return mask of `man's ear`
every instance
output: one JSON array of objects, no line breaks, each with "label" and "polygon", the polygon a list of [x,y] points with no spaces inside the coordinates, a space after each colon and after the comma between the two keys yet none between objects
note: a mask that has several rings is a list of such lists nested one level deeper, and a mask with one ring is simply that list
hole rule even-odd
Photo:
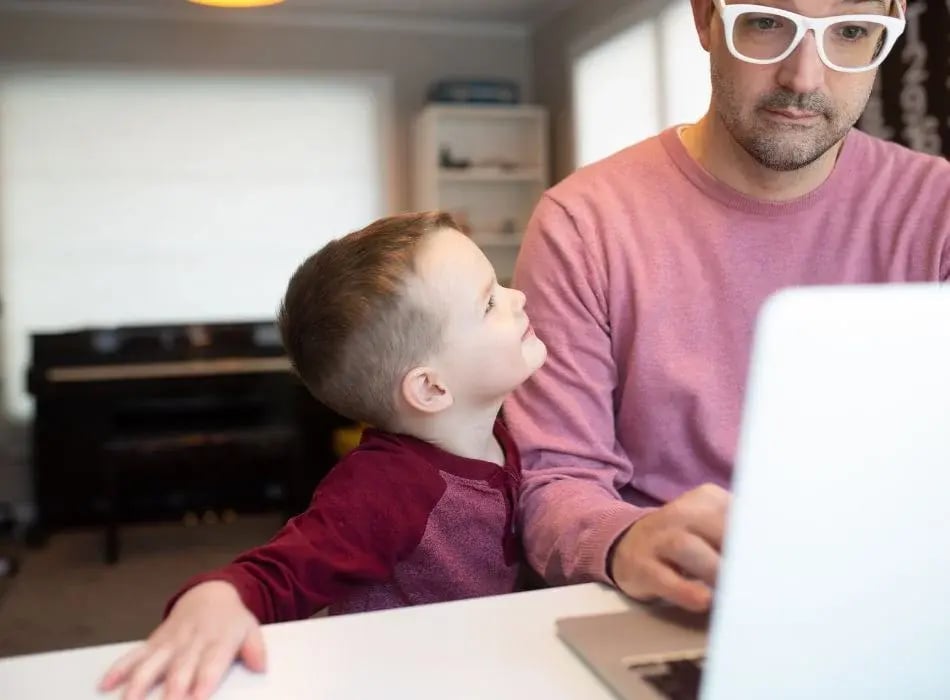
[{"label": "man's ear", "polygon": [[411,370],[405,375],[401,384],[401,392],[403,400],[413,409],[422,413],[433,414],[449,408],[454,402],[451,392],[436,370],[431,367],[419,367]]},{"label": "man's ear", "polygon": [[712,30],[714,19],[715,11],[715,0],[691,0],[695,27],[702,47],[708,52],[710,51]]}]

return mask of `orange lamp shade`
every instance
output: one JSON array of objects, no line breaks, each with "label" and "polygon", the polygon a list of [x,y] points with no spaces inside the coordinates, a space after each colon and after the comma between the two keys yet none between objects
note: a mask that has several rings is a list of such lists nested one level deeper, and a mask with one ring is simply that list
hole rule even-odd
[{"label": "orange lamp shade", "polygon": [[279,4],[285,0],[188,0],[190,3],[208,6],[226,8],[247,8],[267,6]]}]

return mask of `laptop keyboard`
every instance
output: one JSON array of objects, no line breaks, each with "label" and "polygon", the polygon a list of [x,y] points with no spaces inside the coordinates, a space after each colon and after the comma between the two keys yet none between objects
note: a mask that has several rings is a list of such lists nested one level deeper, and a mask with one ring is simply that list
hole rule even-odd
[{"label": "laptop keyboard", "polygon": [[704,657],[699,655],[689,658],[675,658],[632,666],[632,670],[638,673],[642,679],[668,700],[698,700],[699,696]]}]

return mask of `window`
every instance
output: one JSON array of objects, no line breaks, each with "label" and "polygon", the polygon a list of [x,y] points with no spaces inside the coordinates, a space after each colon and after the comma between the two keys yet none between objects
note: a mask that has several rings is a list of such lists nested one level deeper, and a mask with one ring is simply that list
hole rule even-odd
[{"label": "window", "polygon": [[31,411],[24,384],[31,332],[57,332],[93,326],[256,320],[272,318],[291,273],[306,256],[331,239],[387,211],[385,140],[386,83],[367,77],[340,79],[313,76],[209,75],[107,71],[31,72],[13,74],[0,81],[0,189],[2,236],[0,271],[5,305],[2,330],[6,409],[21,418]]},{"label": "window", "polygon": [[710,89],[708,56],[700,45],[695,30],[690,2],[686,0],[674,0],[659,4],[656,12],[634,23],[623,31],[580,52],[573,62],[573,80],[576,166],[586,165],[651,136],[669,126],[698,120],[708,108]]}]

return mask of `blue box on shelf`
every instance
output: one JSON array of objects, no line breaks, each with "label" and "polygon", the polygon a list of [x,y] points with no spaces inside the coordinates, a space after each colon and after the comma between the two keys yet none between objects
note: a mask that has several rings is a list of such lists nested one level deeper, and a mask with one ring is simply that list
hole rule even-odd
[{"label": "blue box on shelf", "polygon": [[491,104],[517,104],[520,100],[520,88],[514,81],[490,79],[447,79],[435,82],[430,86],[427,96],[428,101],[442,103]]}]

